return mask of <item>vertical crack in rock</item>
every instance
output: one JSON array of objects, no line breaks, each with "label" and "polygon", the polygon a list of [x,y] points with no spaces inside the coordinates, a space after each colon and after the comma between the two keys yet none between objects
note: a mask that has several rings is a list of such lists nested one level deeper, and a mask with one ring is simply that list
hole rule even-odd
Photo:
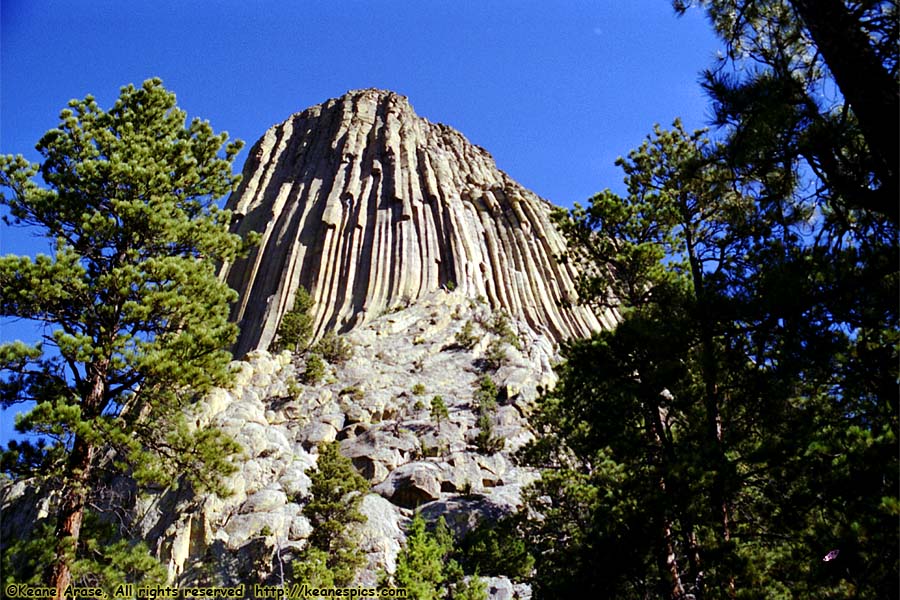
[{"label": "vertical crack in rock", "polygon": [[368,322],[400,303],[409,303],[443,286],[455,286],[469,297],[486,296],[493,308],[503,309],[552,339],[586,335],[612,322],[613,315],[595,316],[590,310],[572,304],[577,276],[574,266],[557,261],[566,243],[550,221],[551,206],[498,170],[489,154],[449,127],[418,118],[404,96],[373,89],[353,91],[297,114],[270,129],[251,149],[240,186],[226,204],[235,214],[233,229],[242,235],[254,230],[261,234],[261,243],[248,257],[223,267],[222,276],[241,295],[232,315],[242,328],[235,354],[268,347],[299,286],[307,288],[314,299],[315,335],[331,330],[345,331]]}]

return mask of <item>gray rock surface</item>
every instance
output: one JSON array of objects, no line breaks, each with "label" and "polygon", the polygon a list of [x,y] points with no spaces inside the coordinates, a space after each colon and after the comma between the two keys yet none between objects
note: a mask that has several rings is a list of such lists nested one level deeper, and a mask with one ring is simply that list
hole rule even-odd
[{"label": "gray rock surface", "polygon": [[551,206],[498,170],[491,156],[449,127],[418,117],[405,97],[391,92],[370,89],[353,91],[296,114],[272,128],[253,146],[245,164],[242,183],[226,204],[236,215],[235,230],[243,234],[254,230],[262,235],[261,245],[246,258],[224,268],[228,283],[241,294],[232,317],[242,326],[236,354],[270,347],[282,315],[292,307],[294,294],[301,284],[310,292],[315,303],[315,329],[347,331],[399,305],[408,304],[443,287],[454,287],[468,297],[484,296],[492,308],[502,308],[552,340],[588,334],[613,321],[613,315],[596,316],[588,309],[575,305],[577,273],[572,263],[557,260],[565,251],[565,241],[550,222]]},{"label": "gray rock surface", "polygon": [[[484,352],[497,336],[488,329],[494,313],[486,302],[469,299],[460,292],[437,291],[402,309],[382,315],[344,335],[354,352],[352,358],[340,365],[329,365],[329,380],[313,386],[299,383],[304,367],[304,357],[255,351],[234,365],[239,375],[231,390],[215,390],[197,407],[193,422],[216,425],[243,445],[244,454],[235,461],[239,469],[227,482],[234,494],[225,498],[171,492],[140,501],[136,508],[145,535],[155,552],[167,562],[172,578],[183,586],[196,581],[199,565],[215,559],[231,564],[234,582],[249,572],[261,579],[271,576],[303,547],[312,529],[301,508],[310,500],[310,470],[315,468],[319,442],[338,439],[342,452],[370,482],[373,491],[364,498],[362,511],[368,518],[359,533],[370,562],[360,579],[371,584],[377,570],[393,571],[411,509],[418,509],[431,521],[443,516],[459,536],[485,519],[494,520],[519,508],[523,487],[536,478],[534,473],[516,465],[511,453],[532,436],[524,417],[540,389],[551,387],[557,380],[550,366],[553,345],[520,320],[509,321],[522,344],[497,371],[484,372]],[[506,395],[493,412],[492,422],[508,441],[500,452],[482,455],[470,441],[478,434],[475,392],[480,376],[489,375]],[[456,345],[457,334],[468,321],[480,340],[471,350]],[[430,404],[435,395],[444,399],[449,415],[438,423],[431,415]],[[442,315],[452,316],[436,329],[432,323]],[[496,593],[506,595],[508,585]]]}]

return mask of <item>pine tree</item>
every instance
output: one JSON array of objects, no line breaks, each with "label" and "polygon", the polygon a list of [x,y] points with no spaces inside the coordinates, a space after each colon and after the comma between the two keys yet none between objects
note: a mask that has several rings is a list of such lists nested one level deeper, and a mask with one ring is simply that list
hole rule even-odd
[{"label": "pine tree", "polygon": [[232,162],[242,143],[227,143],[227,134],[215,134],[209,124],[196,118],[189,123],[159,79],[151,79],[138,88],[126,86],[111,109],[102,110],[92,96],[70,102],[57,128],[48,131],[36,145],[43,163],[33,166],[20,156],[0,156],[0,185],[8,190],[1,198],[14,222],[34,226],[54,242],[54,255],[0,257],[0,316],[30,319],[45,326],[44,340],[33,347],[17,341],[0,345],[0,400],[4,406],[33,401],[34,408],[17,419],[18,431],[38,434],[52,441],[42,448],[20,444],[18,448],[60,492],[55,521],[56,548],[44,578],[61,596],[70,581],[74,560],[83,550],[82,523],[101,460],[105,469],[124,469],[140,483],[172,484],[181,472],[197,487],[221,491],[220,475],[233,469],[227,459],[238,447],[218,432],[190,427],[183,411],[210,387],[228,382],[229,347],[237,330],[228,320],[229,304],[237,295],[216,277],[216,264],[236,258],[247,246],[239,237],[228,233],[229,213],[218,208],[214,202],[234,188],[240,178],[232,173]]},{"label": "pine tree", "polygon": [[313,322],[311,311],[313,304],[312,299],[307,290],[302,286],[297,289],[292,309],[285,314],[278,328],[275,349],[280,350],[288,349],[295,353],[306,349],[309,345],[312,335]]},{"label": "pine tree", "polygon": [[819,184],[810,186],[814,194],[830,206],[826,215],[839,223],[864,218],[867,213],[886,217],[896,225],[900,216],[897,200],[900,157],[896,136],[900,123],[900,95],[898,91],[898,3],[890,1],[816,0],[672,0],[677,11],[683,12],[691,5],[703,6],[726,47],[717,66],[704,74],[703,83],[712,98],[716,124],[722,126],[731,138],[725,149],[733,163],[775,194],[790,194],[797,178],[806,176],[809,168]]},{"label": "pine tree", "polygon": [[431,403],[431,417],[437,424],[439,430],[442,420],[449,420],[449,411],[445,402],[441,396],[437,395],[432,398]]},{"label": "pine tree", "polygon": [[460,600],[485,600],[487,597],[485,584],[476,575],[466,581],[462,569],[452,556],[457,552],[453,536],[442,516],[438,521],[433,532],[427,531],[425,521],[418,512],[414,517],[407,534],[406,543],[397,557],[397,566],[394,579],[398,587],[405,589],[412,600],[441,600],[446,598]]},{"label": "pine tree", "polygon": [[726,151],[677,125],[672,131],[659,130],[619,164],[625,170],[628,195],[622,198],[605,191],[561,221],[573,251],[598,267],[581,282],[581,294],[598,305],[616,306],[623,317],[615,329],[567,346],[558,387],[541,400],[532,422],[542,435],[527,453],[532,464],[545,470],[529,500],[530,514],[542,515],[527,532],[537,563],[536,596],[553,597],[587,589],[595,597],[750,597],[763,588],[769,597],[875,598],[897,589],[896,519],[898,512],[898,341],[896,229],[887,215],[867,214],[838,226],[828,216],[831,189],[810,200],[789,172],[779,168],[734,169]]},{"label": "pine tree", "polygon": [[[671,132],[658,129],[642,146],[618,162],[626,173],[627,197],[604,192],[560,221],[575,250],[599,267],[581,282],[581,293],[599,305],[615,305],[623,318],[615,329],[567,346],[558,386],[540,401],[532,422],[542,435],[527,453],[532,464],[546,469],[528,501],[532,513],[543,515],[526,536],[536,548],[538,594],[555,596],[587,589],[598,597],[739,597],[764,588],[769,596],[878,597],[878,590],[896,589],[897,548],[891,524],[897,518],[897,358],[896,251],[889,235],[833,234],[799,192],[773,198],[771,188],[737,176],[701,134],[688,134],[677,124]],[[870,215],[869,219],[892,231],[887,218]],[[821,561],[833,549],[839,549],[838,559]]]},{"label": "pine tree", "polygon": [[355,525],[366,522],[366,517],[359,511],[359,507],[369,487],[368,483],[355,469],[349,459],[340,454],[338,442],[320,444],[316,469],[310,472],[312,500],[303,508],[303,513],[310,521],[313,531],[309,538],[307,547],[294,565],[294,575],[298,582],[311,586],[344,587],[351,584],[357,572],[365,562],[365,555],[360,551]]}]

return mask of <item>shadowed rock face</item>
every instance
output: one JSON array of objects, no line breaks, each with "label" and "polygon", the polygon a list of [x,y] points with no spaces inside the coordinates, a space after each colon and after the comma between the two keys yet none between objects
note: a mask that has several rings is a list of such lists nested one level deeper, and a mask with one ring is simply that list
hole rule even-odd
[{"label": "shadowed rock face", "polygon": [[585,335],[606,325],[587,309],[573,305],[577,273],[571,265],[558,262],[566,243],[548,219],[552,207],[498,170],[489,154],[449,127],[417,117],[405,97],[386,91],[358,90],[303,111],[269,130],[250,150],[241,185],[226,204],[235,214],[234,231],[261,233],[262,243],[245,259],[223,267],[223,275],[240,296],[232,315],[242,330],[235,349],[237,355],[270,346],[283,314],[292,307],[295,290],[304,285],[315,301],[315,335],[331,330],[348,331],[399,305],[406,305],[441,287],[456,288],[468,297],[484,296],[492,307],[503,309],[554,340]]}]

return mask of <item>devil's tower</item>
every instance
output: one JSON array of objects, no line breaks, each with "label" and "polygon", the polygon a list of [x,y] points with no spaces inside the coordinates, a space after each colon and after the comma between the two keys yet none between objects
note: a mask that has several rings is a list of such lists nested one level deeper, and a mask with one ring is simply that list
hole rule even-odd
[{"label": "devil's tower", "polygon": [[[231,458],[236,470],[222,483],[233,493],[225,498],[181,486],[138,493],[137,483],[123,476],[92,491],[92,507],[116,499],[116,516],[166,569],[169,583],[180,586],[282,585],[313,539],[315,523],[305,510],[316,494],[310,477],[317,467],[321,445],[334,442],[369,484],[358,505],[364,520],[353,527],[366,563],[355,575],[355,585],[375,587],[382,573],[392,575],[414,510],[432,522],[443,516],[459,539],[481,523],[492,523],[523,508],[523,493],[539,474],[518,462],[515,454],[536,437],[527,419],[539,395],[557,383],[553,367],[560,339],[601,329],[614,315],[597,316],[577,302],[575,265],[559,260],[566,244],[549,217],[552,207],[499,171],[490,156],[450,128],[417,118],[405,98],[392,93],[365,89],[301,112],[269,130],[252,148],[241,185],[228,202],[237,232],[259,231],[262,243],[245,259],[223,267],[223,276],[241,295],[233,310],[241,331],[231,386],[214,389],[184,412],[187,428],[211,427],[235,440],[243,450]],[[311,368],[311,353],[266,352],[300,285],[313,295],[316,335],[336,328],[352,352],[340,359],[319,354],[318,372]],[[34,528],[47,496],[30,489],[27,480],[8,486],[0,479],[1,536],[10,539]],[[530,597],[529,586],[500,576],[484,578],[492,600]],[[445,414],[429,410],[439,399]]]},{"label": "devil's tower", "polygon": [[553,339],[586,334],[603,326],[591,311],[575,306],[575,271],[556,259],[564,252],[564,241],[549,219],[551,206],[498,170],[489,154],[449,127],[417,117],[405,97],[387,91],[360,90],[300,112],[270,130],[253,146],[245,166],[242,184],[229,201],[238,232],[259,231],[263,240],[249,257],[225,268],[228,282],[241,295],[232,315],[242,328],[235,354],[269,346],[283,314],[289,309],[298,286],[308,288],[316,303],[316,333],[331,329],[343,331],[365,323],[400,303],[407,304],[440,287],[457,288],[470,298],[480,296]]}]

